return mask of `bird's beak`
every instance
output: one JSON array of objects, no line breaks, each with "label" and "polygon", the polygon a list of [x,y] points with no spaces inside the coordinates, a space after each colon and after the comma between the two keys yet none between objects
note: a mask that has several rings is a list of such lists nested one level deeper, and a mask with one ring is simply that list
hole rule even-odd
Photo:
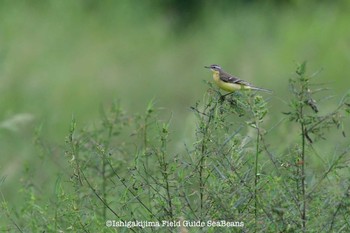
[{"label": "bird's beak", "polygon": [[206,66],[203,67],[206,68],[210,69],[212,67]]}]

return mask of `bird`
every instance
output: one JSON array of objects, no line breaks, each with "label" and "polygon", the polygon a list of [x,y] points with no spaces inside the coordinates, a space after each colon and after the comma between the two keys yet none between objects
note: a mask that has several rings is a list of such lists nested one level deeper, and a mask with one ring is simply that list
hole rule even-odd
[{"label": "bird", "polygon": [[216,64],[213,64],[209,66],[203,66],[206,68],[210,69],[213,73],[213,77],[214,81],[218,87],[227,92],[231,93],[238,90],[254,90],[272,93],[272,90],[256,87],[251,84],[250,83],[240,79],[224,71],[221,66],[220,66]]}]

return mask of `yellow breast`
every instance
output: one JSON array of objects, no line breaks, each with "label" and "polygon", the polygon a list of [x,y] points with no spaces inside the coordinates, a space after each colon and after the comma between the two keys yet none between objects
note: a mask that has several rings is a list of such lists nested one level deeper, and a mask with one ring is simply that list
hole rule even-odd
[{"label": "yellow breast", "polygon": [[220,75],[219,71],[213,71],[213,77],[214,81],[218,87],[225,91],[230,92],[237,91],[235,90],[240,90],[242,89],[242,85],[233,83],[229,83],[225,82],[220,79]]}]

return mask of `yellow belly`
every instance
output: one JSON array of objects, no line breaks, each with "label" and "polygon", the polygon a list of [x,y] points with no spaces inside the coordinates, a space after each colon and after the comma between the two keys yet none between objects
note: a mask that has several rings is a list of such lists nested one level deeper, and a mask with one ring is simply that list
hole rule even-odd
[{"label": "yellow belly", "polygon": [[213,76],[214,81],[218,87],[225,91],[229,92],[233,92],[237,90],[245,89],[249,89],[249,87],[247,86],[243,86],[239,84],[223,82],[220,78],[218,73],[214,73]]}]

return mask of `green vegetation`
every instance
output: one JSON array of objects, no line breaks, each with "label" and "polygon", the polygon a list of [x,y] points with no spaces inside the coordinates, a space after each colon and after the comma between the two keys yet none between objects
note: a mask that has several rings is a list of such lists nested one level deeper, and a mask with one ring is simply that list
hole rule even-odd
[{"label": "green vegetation", "polygon": [[[62,231],[67,230],[77,232],[115,231],[113,227],[106,227],[106,220],[114,220],[111,225],[126,221],[146,221],[159,223],[160,226],[147,227],[137,226],[129,229],[134,232],[166,231],[173,232],[181,231],[232,232],[233,226],[249,231],[260,232],[329,232],[342,230],[349,231],[349,182],[348,165],[349,145],[333,147],[331,156],[318,149],[317,145],[328,138],[328,130],[338,128],[338,142],[345,141],[343,127],[344,117],[350,115],[350,95],[345,95],[335,109],[325,114],[318,114],[319,105],[313,94],[323,90],[311,88],[313,77],[306,74],[306,62],[297,67],[296,76],[290,80],[291,97],[289,111],[281,123],[266,129],[265,118],[269,115],[266,101],[254,92],[237,92],[223,98],[216,88],[210,87],[203,102],[191,107],[196,119],[195,142],[184,147],[182,153],[174,153],[168,149],[172,142],[168,121],[161,121],[152,101],[142,115],[127,115],[116,101],[108,111],[103,111],[101,121],[93,127],[77,131],[76,119],[72,119],[70,132],[66,139],[65,159],[70,165],[69,175],[58,175],[48,204],[27,178],[23,192],[25,203],[15,213],[4,200],[2,206],[9,225],[2,230],[18,228],[21,232]],[[295,141],[289,145],[285,144],[283,153],[275,153],[276,145],[268,141],[267,136],[275,133],[288,119],[300,128],[295,133]],[[171,222],[179,223],[183,221],[201,221],[206,223],[201,227],[163,227]],[[207,221],[220,222],[226,220],[231,227],[209,227]],[[312,157],[317,157],[323,167],[317,171],[313,168]]]},{"label": "green vegetation", "polygon": [[[348,144],[349,120],[349,102],[347,78],[350,72],[348,51],[350,34],[348,27],[350,5],[345,1],[326,3],[287,1],[280,5],[271,0],[267,3],[221,1],[220,4],[191,2],[187,12],[182,1],[152,1],[57,1],[0,1],[0,42],[0,146],[2,153],[0,161],[1,230],[29,232],[84,232],[116,231],[105,226],[106,219],[117,220],[179,221],[184,220],[224,220],[244,223],[244,227],[233,229],[260,232],[350,232],[349,213],[349,148]],[[211,86],[211,75],[202,66],[218,63],[228,71],[258,86],[274,90],[273,95],[247,92],[237,92],[222,99],[216,87]],[[204,232],[231,232],[232,228],[207,228]],[[186,232],[185,228],[161,228],[165,231]],[[132,228],[136,232],[147,232],[155,228]],[[295,65],[295,60],[309,60],[307,72],[305,63]],[[126,228],[118,228],[118,232],[131,231]],[[201,228],[187,228],[191,232]]]}]

